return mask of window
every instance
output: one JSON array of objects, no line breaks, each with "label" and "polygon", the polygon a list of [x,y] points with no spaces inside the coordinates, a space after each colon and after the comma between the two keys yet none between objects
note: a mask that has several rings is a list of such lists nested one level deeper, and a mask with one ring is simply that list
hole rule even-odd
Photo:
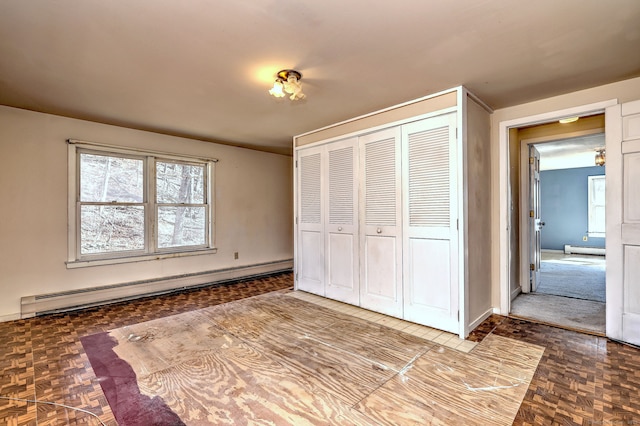
[{"label": "window", "polygon": [[213,208],[211,200],[214,160],[187,158],[158,153],[130,151],[93,145],[75,144],[70,141],[70,164],[74,164],[76,170],[70,170],[70,193],[75,195],[70,202],[70,240],[69,263],[114,259],[122,261],[195,253],[213,249]]},{"label": "window", "polygon": [[588,176],[588,235],[591,237],[596,237],[605,238],[605,178],[604,174],[599,176]]}]

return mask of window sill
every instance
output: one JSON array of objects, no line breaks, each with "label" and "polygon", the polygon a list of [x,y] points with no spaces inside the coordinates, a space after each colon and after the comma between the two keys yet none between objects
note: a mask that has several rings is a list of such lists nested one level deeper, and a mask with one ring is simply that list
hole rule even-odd
[{"label": "window sill", "polygon": [[587,235],[588,237],[595,238],[606,238],[605,233],[592,232],[588,232]]},{"label": "window sill", "polygon": [[166,259],[192,256],[213,254],[217,253],[217,248],[208,248],[206,249],[189,251],[185,252],[162,253],[158,253],[141,255],[122,257],[91,259],[68,261],[66,263],[66,269],[72,269],[96,266],[120,264]]}]

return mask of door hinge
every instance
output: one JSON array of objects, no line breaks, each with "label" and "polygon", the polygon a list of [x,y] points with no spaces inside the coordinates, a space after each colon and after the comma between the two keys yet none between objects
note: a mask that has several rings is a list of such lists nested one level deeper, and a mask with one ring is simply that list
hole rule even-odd
[{"label": "door hinge", "polygon": [[460,321],[460,315],[458,310],[457,313],[457,320]]},{"label": "door hinge", "polygon": [[296,226],[298,223],[298,219],[299,218],[295,217],[295,222]]},{"label": "door hinge", "polygon": [[534,210],[530,210],[530,213],[529,214],[531,218],[535,217],[535,215]]},{"label": "door hinge", "polygon": [[456,222],[456,229],[459,230],[459,219],[457,219]]},{"label": "door hinge", "polygon": [[530,270],[533,271],[535,270],[535,266],[532,262],[530,265]]},{"label": "door hinge", "polygon": [[534,164],[534,157],[529,157],[529,164],[532,164],[530,165]]},{"label": "door hinge", "polygon": [[296,160],[295,163],[295,168],[299,167],[298,166],[298,160]]}]

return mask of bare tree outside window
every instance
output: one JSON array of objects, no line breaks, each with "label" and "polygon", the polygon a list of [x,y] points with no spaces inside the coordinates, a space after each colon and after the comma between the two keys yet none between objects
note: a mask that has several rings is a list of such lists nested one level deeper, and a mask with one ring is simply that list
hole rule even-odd
[{"label": "bare tree outside window", "polygon": [[156,161],[156,180],[158,212],[158,246],[162,248],[205,244],[206,218],[205,189],[204,181],[205,173],[205,166]]},{"label": "bare tree outside window", "polygon": [[78,157],[79,173],[78,178],[79,256],[102,256],[112,254],[119,256],[140,253],[152,253],[160,251],[191,250],[209,245],[209,231],[208,226],[210,206],[208,198],[208,163],[188,162],[160,159],[153,156],[130,155],[85,151],[80,151]]},{"label": "bare tree outside window", "polygon": [[81,153],[80,158],[80,182],[81,254],[107,253],[112,252],[144,250],[144,244],[143,163],[140,159],[127,158]]}]

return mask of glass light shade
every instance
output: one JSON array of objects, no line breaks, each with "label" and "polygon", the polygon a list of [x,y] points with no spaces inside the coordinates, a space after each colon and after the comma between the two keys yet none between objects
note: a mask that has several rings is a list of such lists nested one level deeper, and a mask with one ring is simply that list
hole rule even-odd
[{"label": "glass light shade", "polygon": [[289,75],[287,80],[284,84],[284,91],[291,95],[289,99],[294,100],[304,99],[305,97],[304,93],[302,93],[302,87],[295,75]]},{"label": "glass light shade", "polygon": [[275,97],[282,97],[288,94],[291,100],[296,100],[303,99],[306,97],[302,91],[302,85],[299,83],[302,76],[297,70],[284,69],[277,73],[277,78],[272,89],[268,92]]},{"label": "glass light shade", "polygon": [[272,89],[269,90],[269,93],[273,96],[278,98],[283,97],[285,96],[284,92],[284,88],[283,84],[280,80],[276,80]]}]

